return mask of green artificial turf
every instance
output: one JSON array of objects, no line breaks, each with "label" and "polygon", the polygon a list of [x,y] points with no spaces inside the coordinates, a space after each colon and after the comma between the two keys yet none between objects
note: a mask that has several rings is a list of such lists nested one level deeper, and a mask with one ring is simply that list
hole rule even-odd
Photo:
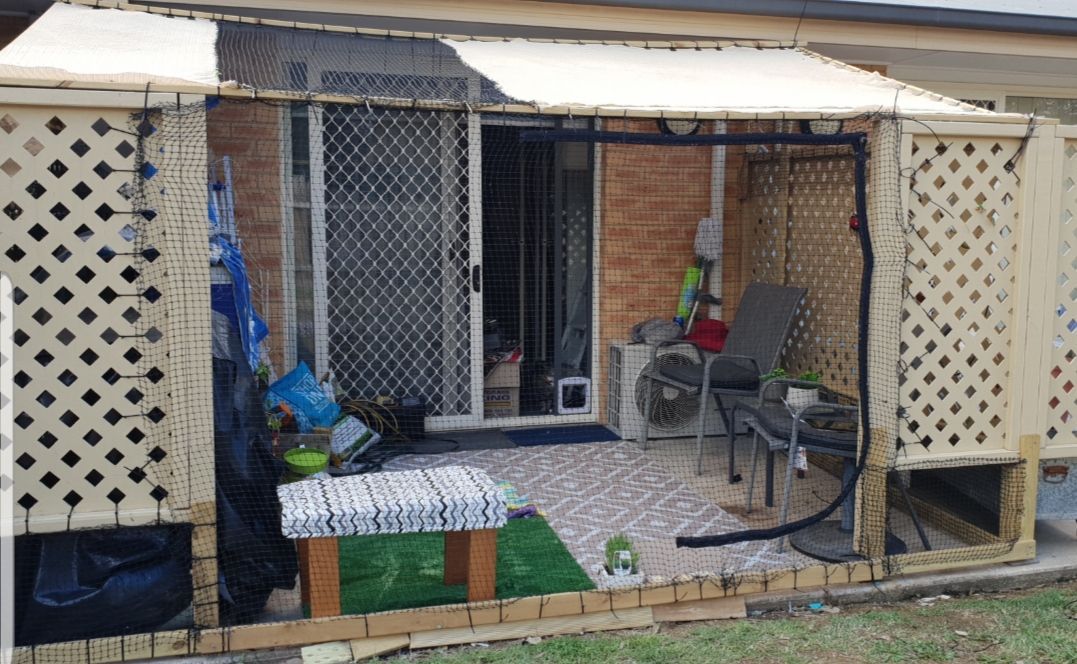
[{"label": "green artificial turf", "polygon": [[[445,586],[442,581],[444,558],[444,535],[440,532],[339,538],[339,553],[341,580],[341,608],[343,614],[362,614],[381,611],[466,602],[465,585]],[[497,598],[510,598],[594,589],[594,585],[543,518],[511,519],[498,533]]]}]

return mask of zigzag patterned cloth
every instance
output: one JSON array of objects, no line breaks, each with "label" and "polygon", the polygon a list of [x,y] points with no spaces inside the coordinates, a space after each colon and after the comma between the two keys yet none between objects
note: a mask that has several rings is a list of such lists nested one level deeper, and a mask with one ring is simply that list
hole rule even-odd
[{"label": "zigzag patterned cloth", "polygon": [[279,486],[277,492],[282,508],[282,533],[286,538],[297,539],[361,535],[478,530],[502,527],[508,518],[504,494],[484,471],[466,466],[449,466],[434,469],[376,473],[329,479],[309,479]]}]

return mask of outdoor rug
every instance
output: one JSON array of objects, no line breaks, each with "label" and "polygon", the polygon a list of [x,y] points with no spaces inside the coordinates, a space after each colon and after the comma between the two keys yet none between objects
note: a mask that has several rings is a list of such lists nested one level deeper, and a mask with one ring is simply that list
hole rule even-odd
[{"label": "outdoor rug", "polygon": [[[567,549],[600,589],[608,583],[601,570],[606,539],[621,532],[631,537],[643,553],[642,571],[645,575],[669,578],[685,573],[762,570],[799,566],[815,562],[789,549],[779,551],[776,541],[747,542],[703,549],[676,549],[674,539],[680,535],[693,536],[734,532],[747,528],[744,522],[694,491],[629,441],[481,450],[435,455],[399,456],[386,464],[385,471],[468,464],[484,470],[495,480],[507,481],[542,509],[549,523]],[[694,449],[679,464],[695,464]],[[712,475],[708,480],[725,482]]]},{"label": "outdoor rug", "polygon": [[504,436],[519,446],[526,447],[544,445],[571,444],[583,443],[606,442],[620,440],[619,436],[603,425],[584,425],[582,426],[562,426],[507,430],[503,431]]}]

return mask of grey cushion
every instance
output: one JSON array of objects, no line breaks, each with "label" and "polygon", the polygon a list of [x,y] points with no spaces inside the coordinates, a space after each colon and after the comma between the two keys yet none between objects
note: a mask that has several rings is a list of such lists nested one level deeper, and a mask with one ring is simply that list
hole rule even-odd
[{"label": "grey cushion", "polygon": [[[719,356],[711,367],[710,384],[711,389],[757,392],[760,384],[759,377],[754,370],[732,361],[724,361]],[[703,380],[704,364],[688,364],[686,365],[668,365],[660,368],[661,375],[681,383],[696,386],[702,386]]]},{"label": "grey cushion", "polygon": [[[816,428],[802,422],[799,427],[798,444],[822,452],[845,457],[855,457],[857,450],[857,431],[840,431]],[[786,405],[778,403],[759,406],[742,404],[738,406],[738,410],[742,410],[751,415],[765,432],[773,437],[789,440],[792,434],[793,417]],[[825,419],[825,415],[809,413],[806,419]],[[843,418],[848,416],[842,413]]]}]

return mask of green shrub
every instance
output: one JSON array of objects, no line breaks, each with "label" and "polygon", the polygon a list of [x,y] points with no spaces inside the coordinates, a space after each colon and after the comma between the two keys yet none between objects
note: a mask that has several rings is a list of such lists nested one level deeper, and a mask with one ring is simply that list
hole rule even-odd
[{"label": "green shrub", "polygon": [[612,574],[615,567],[618,551],[629,551],[631,560],[631,573],[635,574],[639,572],[638,567],[640,555],[635,549],[631,539],[623,533],[620,533],[611,537],[606,541],[605,548],[605,559],[608,572]]}]

